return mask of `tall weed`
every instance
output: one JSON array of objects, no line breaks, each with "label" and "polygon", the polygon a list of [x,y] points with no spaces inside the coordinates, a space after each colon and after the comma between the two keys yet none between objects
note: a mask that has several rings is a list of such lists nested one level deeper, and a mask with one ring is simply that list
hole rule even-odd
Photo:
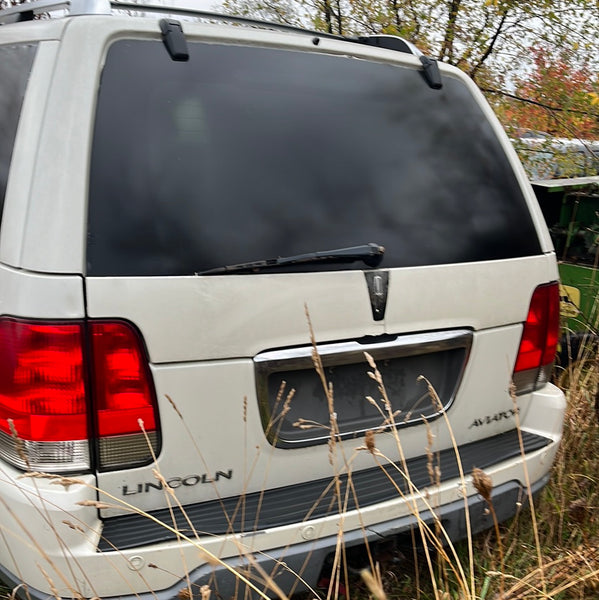
[{"label": "tall weed", "polygon": [[[493,520],[493,530],[474,537],[469,533],[465,542],[454,544],[436,515],[434,490],[441,480],[429,428],[428,450],[429,490],[418,490],[411,479],[399,431],[400,415],[394,411],[375,361],[367,354],[368,375],[377,385],[380,398],[369,397],[364,400],[377,407],[381,417],[381,427],[393,435],[399,461],[384,455],[377,447],[377,431],[368,431],[363,443],[349,452],[347,444],[340,444],[334,390],[327,380],[310,325],[314,366],[320,378],[329,409],[329,459],[332,469],[331,486],[335,491],[336,510],[341,515],[336,550],[327,571],[320,580],[321,589],[308,589],[308,597],[325,599],[408,598],[427,600],[533,600],[538,598],[560,600],[599,597],[599,522],[597,518],[599,465],[599,423],[597,411],[599,364],[596,352],[569,366],[568,376],[562,375],[558,381],[566,387],[568,406],[563,441],[553,471],[552,479],[536,503],[531,497],[514,519],[506,524],[498,523],[493,502],[493,481],[484,471],[464,472],[449,419],[442,413],[454,447],[463,487],[470,481],[486,503]],[[405,485],[396,485],[396,493],[404,499],[418,527],[401,537],[398,544],[375,548],[371,547],[365,535],[359,562],[354,548],[346,548],[343,533],[343,520],[350,498],[359,506],[352,478],[356,455],[368,452],[383,475],[391,481],[390,472],[400,473]],[[191,545],[215,568],[229,570],[239,582],[238,600],[247,596],[285,599],[295,589],[306,589],[302,571],[296,574],[297,588],[281,590],[273,573],[265,572],[257,556],[239,541],[238,548],[244,567],[236,568],[203,546],[201,532],[197,532],[175,494],[156,467],[155,478],[162,483],[168,506],[188,517],[186,531],[181,531],[174,516],[159,525],[171,531],[180,542]],[[57,568],[36,543],[35,534],[15,516],[15,528],[19,535],[28,538],[53,595],[75,597],[84,597],[74,584],[76,564],[70,564],[66,572]],[[209,600],[217,597],[217,590],[205,586],[199,587],[188,577],[182,584],[179,598]],[[118,506],[154,519],[152,515],[143,512],[102,490],[97,490],[99,501],[89,501],[94,507]],[[80,480],[27,471],[22,477],[34,479],[49,479],[59,485],[90,485]],[[285,414],[285,408],[293,399],[293,392],[282,387],[279,400],[284,408],[277,414],[279,421]],[[233,515],[228,515],[231,529],[237,513],[244,512],[244,500],[242,495]],[[3,594],[27,597],[26,586],[13,590],[5,589]],[[83,524],[72,522],[68,513],[64,522],[88,535]],[[185,426],[185,419],[173,399],[166,398]],[[249,453],[246,460],[246,475],[251,474],[255,466]],[[424,379],[433,402],[440,402],[433,387]],[[196,446],[197,459],[205,463],[200,448]],[[288,569],[281,560],[274,570]],[[0,531],[5,540],[15,532]],[[468,502],[464,495],[464,511],[468,516]],[[195,444],[193,435],[188,431],[189,440]],[[311,426],[306,422],[298,422],[298,426]]]}]

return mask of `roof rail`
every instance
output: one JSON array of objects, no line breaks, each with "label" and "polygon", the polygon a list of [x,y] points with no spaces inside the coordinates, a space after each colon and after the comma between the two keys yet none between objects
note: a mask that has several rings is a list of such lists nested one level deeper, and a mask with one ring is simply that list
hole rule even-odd
[{"label": "roof rail", "polygon": [[230,23],[261,27],[271,29],[294,32],[319,38],[329,38],[360,43],[408,53],[418,56],[422,55],[414,45],[398,37],[386,35],[377,35],[349,38],[324,32],[311,30],[290,25],[194,9],[153,3],[142,0],[34,0],[0,10],[0,24],[31,20],[38,15],[61,11],[65,16],[88,15],[109,15],[118,10],[138,11],[145,13],[152,12],[171,15],[179,15]]},{"label": "roof rail", "polygon": [[66,11],[69,15],[92,14],[111,14],[110,0],[36,0],[31,2],[26,2],[0,10],[0,24],[14,22],[30,20],[41,14],[57,11]]},{"label": "roof rail", "polygon": [[34,0],[28,1],[26,0],[20,4],[0,10],[0,24],[31,20],[38,15],[61,11],[61,16],[96,15],[111,15],[114,11],[123,10],[136,11],[146,13],[152,12],[173,15],[183,15],[192,17],[210,19],[219,21],[266,27],[299,32],[314,35],[339,39],[345,39],[340,36],[309,30],[294,26],[244,17],[223,14],[207,11],[148,2],[144,0]]},{"label": "roof rail", "polygon": [[25,0],[20,4],[0,10],[0,24],[31,20],[38,15],[60,11],[62,16],[95,15],[111,15],[114,11],[123,10],[136,11],[146,13],[152,12],[165,14],[180,15],[244,24],[261,25],[265,27],[289,30],[326,37],[342,39],[341,36],[303,29],[299,27],[244,17],[222,14],[208,11],[148,2],[144,0],[33,0],[29,1]]}]

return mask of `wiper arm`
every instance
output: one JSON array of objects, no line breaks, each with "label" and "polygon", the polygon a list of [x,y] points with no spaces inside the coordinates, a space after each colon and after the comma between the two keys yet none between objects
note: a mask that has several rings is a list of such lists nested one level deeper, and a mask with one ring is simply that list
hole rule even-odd
[{"label": "wiper arm", "polygon": [[376,267],[382,261],[385,250],[383,246],[375,243],[370,243],[352,247],[308,253],[286,257],[275,258],[224,266],[210,269],[196,273],[196,275],[213,275],[248,272],[258,272],[264,269],[292,265],[316,263],[348,263],[356,261],[363,261],[367,266]]}]

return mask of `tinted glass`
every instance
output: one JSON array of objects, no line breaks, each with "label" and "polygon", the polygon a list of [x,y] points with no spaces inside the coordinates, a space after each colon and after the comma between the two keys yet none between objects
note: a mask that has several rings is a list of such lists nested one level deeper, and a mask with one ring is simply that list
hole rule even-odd
[{"label": "tinted glass", "polygon": [[[228,264],[339,248],[374,242],[387,248],[381,268],[498,259],[540,253],[538,240],[515,176],[488,122],[462,83],[446,77],[442,91],[431,89],[418,71],[369,61],[303,52],[211,44],[190,44],[190,62],[173,62],[161,42],[119,41],[110,47],[99,93],[90,182],[88,273],[94,275],[165,275],[188,274]],[[303,270],[331,268],[312,264]],[[340,268],[363,268],[361,262]]]},{"label": "tinted glass", "polygon": [[13,148],[21,109],[24,97],[26,85],[29,77],[36,49],[36,45],[19,45],[17,46],[0,46],[0,216],[3,208]]}]

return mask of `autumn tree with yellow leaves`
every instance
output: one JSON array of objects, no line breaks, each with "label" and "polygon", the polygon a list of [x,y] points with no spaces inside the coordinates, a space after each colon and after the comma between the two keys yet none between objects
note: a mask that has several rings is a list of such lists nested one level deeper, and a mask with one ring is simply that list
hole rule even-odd
[{"label": "autumn tree with yellow leaves", "polygon": [[414,43],[428,54],[462,69],[475,79],[488,77],[489,68],[503,76],[511,70],[531,62],[530,48],[539,43],[557,49],[575,44],[581,53],[597,55],[599,36],[599,7],[596,0],[555,1],[551,0],[295,0],[224,0],[223,5],[228,12],[309,27],[335,34],[345,35],[364,34],[387,34],[398,35]]}]

